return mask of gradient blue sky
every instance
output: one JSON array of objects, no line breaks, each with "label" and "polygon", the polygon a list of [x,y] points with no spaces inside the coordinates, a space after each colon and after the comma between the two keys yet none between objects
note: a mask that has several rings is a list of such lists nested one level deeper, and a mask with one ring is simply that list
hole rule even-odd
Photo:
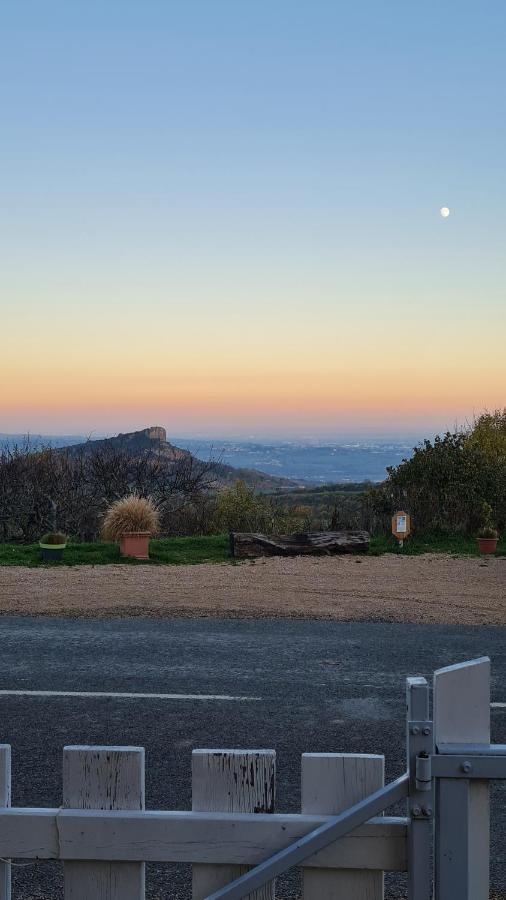
[{"label": "gradient blue sky", "polygon": [[[0,431],[125,430],[158,422],[179,433],[310,433],[431,431],[505,401],[506,5],[502,2],[356,3],[217,0],[176,2],[29,0],[4,4],[0,11],[0,229],[2,329]],[[444,203],[453,211],[445,222],[437,212]]]}]

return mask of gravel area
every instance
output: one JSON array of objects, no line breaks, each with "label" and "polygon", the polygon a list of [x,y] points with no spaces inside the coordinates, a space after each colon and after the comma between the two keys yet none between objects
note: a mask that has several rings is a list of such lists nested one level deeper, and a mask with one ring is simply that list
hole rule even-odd
[{"label": "gravel area", "polygon": [[297,617],[400,622],[506,625],[506,558],[479,559],[428,554],[423,556],[404,557],[393,555],[374,557],[269,558],[235,564],[211,564],[174,566],[118,565],[34,568],[10,567],[0,568],[0,614],[82,617],[172,616],[191,617]]}]

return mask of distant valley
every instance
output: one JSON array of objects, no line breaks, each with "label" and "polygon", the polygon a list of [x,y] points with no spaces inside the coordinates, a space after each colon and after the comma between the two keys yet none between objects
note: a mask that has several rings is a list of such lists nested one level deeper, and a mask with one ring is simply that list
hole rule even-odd
[{"label": "distant valley", "polygon": [[236,467],[252,468],[273,476],[288,478],[296,481],[315,485],[320,484],[371,481],[380,482],[386,477],[386,467],[398,465],[404,458],[410,458],[413,452],[413,441],[382,442],[368,441],[337,443],[293,442],[271,443],[187,439],[179,436],[176,442],[189,450],[198,458],[209,459],[210,455],[224,463]]},{"label": "distant valley", "polygon": [[[173,443],[202,460],[219,460],[222,464],[238,469],[262,472],[273,478],[286,478],[301,484],[320,484],[370,481],[377,482],[386,478],[386,467],[398,465],[404,458],[411,458],[414,440],[329,442],[299,441],[271,442],[189,438],[178,436],[171,439]],[[35,447],[45,445],[60,447],[82,443],[86,439],[80,435],[50,436],[30,435],[30,444]],[[23,444],[27,437],[20,434],[14,435],[0,434],[0,444]]]}]

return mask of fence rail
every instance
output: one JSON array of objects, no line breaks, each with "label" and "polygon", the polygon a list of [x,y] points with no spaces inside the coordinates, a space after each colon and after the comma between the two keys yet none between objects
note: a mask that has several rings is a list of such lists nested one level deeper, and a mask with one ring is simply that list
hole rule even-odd
[{"label": "fence rail", "polygon": [[[213,863],[221,865],[257,865],[267,854],[276,852],[334,820],[327,816],[284,814],[242,814],[151,811],[138,812],[13,808],[0,811],[0,854],[3,858],[69,860],[87,861],[91,860],[186,863]],[[378,817],[372,819],[335,844],[307,859],[303,865],[313,868],[357,868],[401,871],[406,869],[406,837],[408,820],[401,817]]]},{"label": "fence rail", "polygon": [[[302,754],[301,814],[275,813],[275,752],[271,750],[194,750],[192,757],[192,811],[160,811],[144,809],[144,749],[136,747],[65,747],[63,753],[63,802],[60,808],[10,808],[10,747],[0,745],[0,900],[11,900],[10,860],[54,859],[64,862],[65,900],[143,900],[145,891],[144,863],[152,861],[193,864],[193,900],[251,897],[255,900],[274,900],[275,877],[296,863],[303,866],[303,900],[321,900],[344,895],[350,900],[383,900],[383,871],[408,871],[408,900],[485,900],[488,896],[489,778],[506,778],[506,746],[489,746],[489,662],[486,658],[435,672],[434,720],[429,719],[429,697],[426,679],[412,678],[407,681],[407,773],[385,787],[383,782],[384,756],[365,754]],[[379,816],[380,811],[407,797],[407,817]],[[432,873],[432,837],[436,870]]]}]

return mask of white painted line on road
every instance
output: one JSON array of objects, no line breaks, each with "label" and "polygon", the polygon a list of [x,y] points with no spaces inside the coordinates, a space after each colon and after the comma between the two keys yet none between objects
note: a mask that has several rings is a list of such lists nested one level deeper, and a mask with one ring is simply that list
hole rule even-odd
[{"label": "white painted line on road", "polygon": [[222,695],[217,695],[162,693],[135,693],[101,692],[82,691],[78,692],[68,691],[13,690],[0,690],[0,696],[18,696],[39,697],[43,698],[50,697],[98,698],[127,699],[184,700],[209,701],[260,701],[261,697]]},{"label": "white painted line on road", "polygon": [[491,708],[500,708],[498,709],[506,708],[506,702],[493,702],[490,704]]}]

